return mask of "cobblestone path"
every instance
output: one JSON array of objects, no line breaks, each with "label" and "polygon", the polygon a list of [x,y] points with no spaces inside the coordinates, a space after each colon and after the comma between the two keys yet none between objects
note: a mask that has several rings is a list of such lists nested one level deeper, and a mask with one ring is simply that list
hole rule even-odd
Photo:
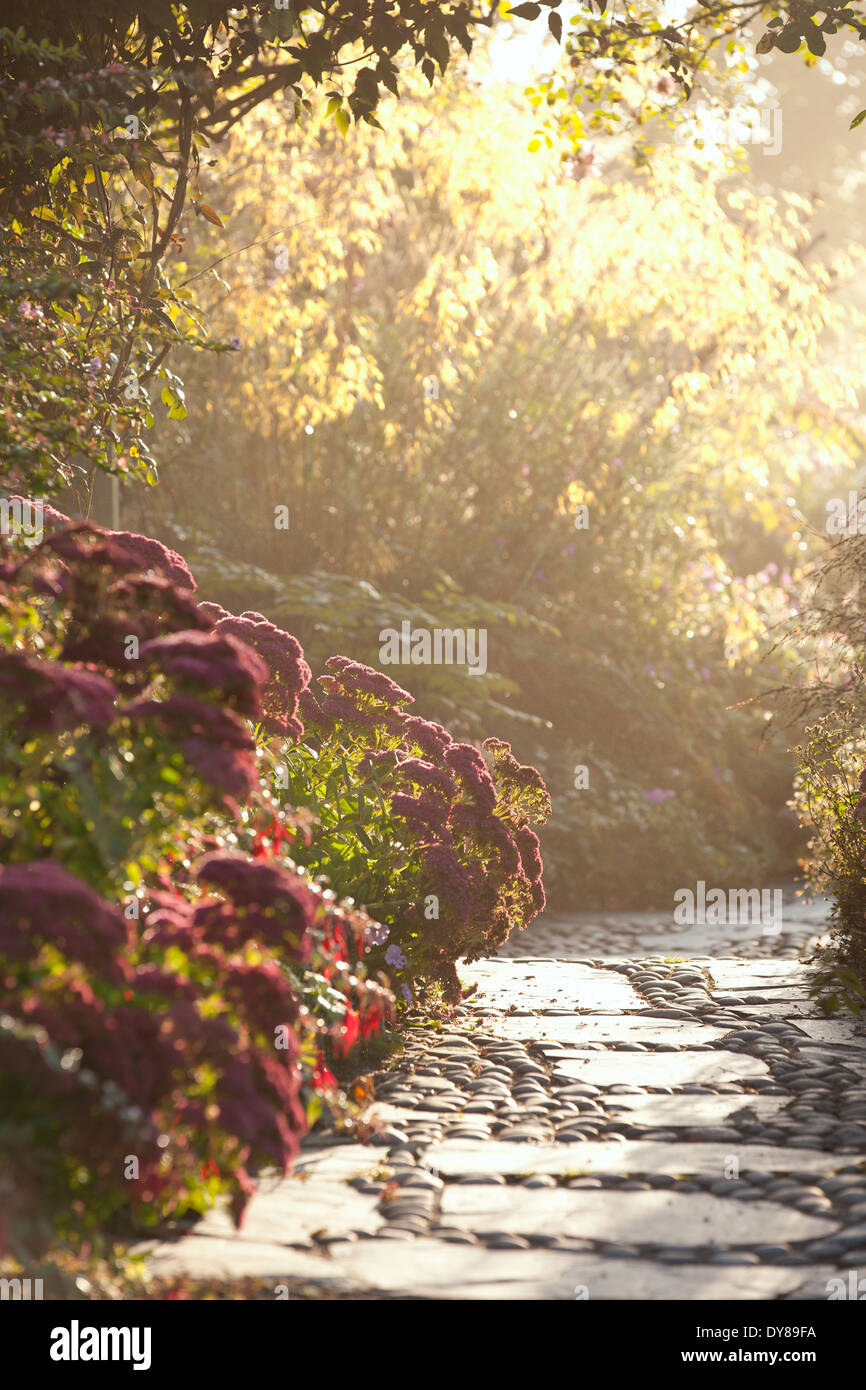
[{"label": "cobblestone path", "polygon": [[181,1238],[152,1244],[150,1267],[155,1274],[234,1279],[257,1277],[278,1296],[480,1299],[823,1299],[848,1296],[866,1272],[866,1029],[849,1017],[827,1020],[809,995],[813,947],[826,928],[827,903],[786,905],[781,936],[755,936],[755,927],[671,929],[669,913],[542,918],[497,959],[465,967],[460,974],[479,988],[441,1030],[411,1029],[405,1051],[378,1079],[373,1113],[380,1125],[373,1145],[310,1139],[295,1176],[263,1182],[238,1233],[223,1211],[214,1211]]}]

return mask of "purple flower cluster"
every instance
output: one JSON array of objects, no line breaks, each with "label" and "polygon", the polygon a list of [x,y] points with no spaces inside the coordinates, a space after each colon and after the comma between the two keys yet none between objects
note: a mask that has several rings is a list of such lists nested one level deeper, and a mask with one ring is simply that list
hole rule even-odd
[{"label": "purple flower cluster", "polygon": [[195,591],[197,585],[185,560],[176,552],[154,539],[126,531],[108,531],[108,535],[114,547],[132,560],[134,570],[143,573],[154,572],[180,588]]},{"label": "purple flower cluster", "polygon": [[33,961],[44,943],[51,943],[71,959],[77,960],[117,984],[127,979],[119,957],[129,943],[129,926],[119,911],[105,903],[94,890],[53,859],[0,867],[0,959]]},{"label": "purple flower cluster", "polygon": [[381,672],[343,656],[339,655],[329,658],[325,663],[326,668],[333,673],[336,682],[347,696],[370,695],[390,706],[413,702],[414,697]]},{"label": "purple flower cluster", "polygon": [[300,738],[305,730],[298,716],[299,701],[311,678],[311,671],[303,656],[302,648],[294,637],[271,623],[261,614],[250,610],[234,617],[216,604],[205,603],[200,608],[216,619],[216,631],[238,638],[252,648],[265,665],[266,672],[261,694],[261,722],[268,732],[284,737]]},{"label": "purple flower cluster", "polygon": [[529,884],[536,913],[543,911],[545,904],[545,897],[542,880],[543,865],[538,838],[529,826],[515,828],[514,835],[520,856],[522,873]]},{"label": "purple flower cluster", "polygon": [[182,690],[189,686],[218,690],[227,704],[250,719],[258,719],[260,712],[260,689],[268,674],[265,663],[240,640],[218,630],[209,632],[176,632],[144,643],[140,650],[141,659],[172,678]]},{"label": "purple flower cluster", "polygon": [[21,651],[1,651],[0,656],[0,704],[13,708],[16,727],[30,732],[71,730],[84,726],[103,726],[109,724],[116,715],[115,705],[118,693],[113,683],[106,677],[76,666],[67,667]]},{"label": "purple flower cluster", "polygon": [[43,550],[56,554],[60,559],[74,563],[86,555],[92,563],[108,566],[122,573],[154,574],[177,587],[194,591],[196,584],[185,561],[176,553],[155,540],[127,532],[106,531],[90,522],[70,522],[68,526],[55,528],[33,553]]},{"label": "purple flower cluster", "polygon": [[176,695],[164,700],[143,699],[126,706],[122,713],[144,734],[157,727],[176,744],[186,759],[204,781],[217,788],[225,797],[237,802],[244,802],[258,784],[258,772],[254,755],[255,745],[247,724],[233,712],[190,696]]},{"label": "purple flower cluster", "polygon": [[108,533],[86,521],[59,526],[64,519],[57,512],[51,517],[52,529],[42,542],[22,557],[1,567],[0,580],[13,589],[26,589],[32,594],[59,601],[54,617],[63,660],[91,664],[114,673],[118,685],[127,690],[141,688],[141,670],[129,660],[128,639],[134,636],[140,643],[180,629],[208,630],[212,621],[199,611],[191,596],[193,581],[186,566],[160,543],[125,533]]},{"label": "purple flower cluster", "polygon": [[410,828],[424,835],[433,833],[440,837],[447,834],[448,804],[441,796],[435,793],[426,792],[416,797],[400,792],[392,794],[391,803],[392,813],[402,818]]},{"label": "purple flower cluster", "polygon": [[416,745],[431,758],[440,759],[453,741],[447,731],[440,724],[412,715],[405,715],[403,722],[403,729],[406,740]]},{"label": "purple flower cluster", "polygon": [[66,571],[68,603],[65,634],[61,651],[62,659],[85,662],[111,670],[125,689],[139,689],[147,679],[147,669],[128,657],[127,643],[132,636],[141,644],[177,630],[209,631],[211,624],[185,590],[178,589],[168,580],[156,575],[129,574],[116,577],[112,571],[93,571],[86,567]]},{"label": "purple flower cluster", "polygon": [[307,688],[301,692],[299,698],[298,711],[305,726],[309,724],[318,727],[322,725],[323,719],[321,706],[311,690]]},{"label": "purple flower cluster", "polygon": [[279,948],[283,959],[304,961],[309,953],[308,933],[317,919],[320,901],[314,890],[277,863],[249,859],[243,856],[216,853],[205,857],[196,872],[198,881],[224,895],[230,902],[206,903],[196,909],[209,937],[232,949],[254,942]]},{"label": "purple flower cluster", "polygon": [[453,845],[443,841],[422,849],[421,858],[426,874],[445,907],[445,919],[450,930],[459,934],[465,931],[469,921],[472,907],[472,884],[470,874],[461,862]]},{"label": "purple flower cluster", "polygon": [[[301,929],[310,916],[306,886],[281,869],[275,879],[251,869],[229,875],[243,903],[205,901],[195,905],[165,893],[138,938],[120,912],[55,861],[0,867],[0,1036],[5,1080],[35,1097],[43,1131],[51,1115],[61,1165],[86,1166],[89,1189],[125,1208],[130,1201],[168,1213],[189,1201],[202,1165],[232,1182],[238,1219],[251,1189],[248,1170],[271,1162],[286,1172],[307,1123],[300,1101],[299,1042],[290,1030],[280,1051],[274,1047],[275,1029],[298,1018],[298,1003],[279,962],[292,942],[292,959],[305,959],[305,943],[296,939],[300,911]],[[268,955],[266,942],[257,936],[258,960],[227,953],[226,944],[245,944],[262,923],[249,908],[282,916],[280,931],[268,917],[270,942],[279,943],[280,951]],[[27,1027],[34,1042],[9,1048],[9,1017]],[[140,1155],[140,1177],[127,1183],[119,1181],[125,1153]],[[156,1137],[171,1130],[171,1163],[166,1169]],[[169,946],[185,954],[186,964],[171,969],[164,962]],[[204,1072],[210,1076],[206,1111],[199,1090]],[[212,998],[222,999],[223,1012],[212,1016]],[[45,945],[61,956],[45,963]],[[59,1067],[55,1059],[60,1050],[68,1053]]]},{"label": "purple flower cluster", "polygon": [[349,696],[336,693],[328,693],[321,702],[321,714],[326,728],[342,723],[351,728],[363,730],[377,728],[379,723],[378,717],[373,711],[360,708]]},{"label": "purple flower cluster", "polygon": [[445,751],[444,758],[447,765],[458,777],[476,804],[485,812],[492,812],[496,804],[496,787],[481,753],[471,745],[463,743],[454,743]]},{"label": "purple flower cluster", "polygon": [[444,769],[424,760],[415,758],[407,758],[399,763],[397,770],[401,780],[410,781],[420,786],[435,790],[451,800],[455,794],[455,786],[453,780]]}]

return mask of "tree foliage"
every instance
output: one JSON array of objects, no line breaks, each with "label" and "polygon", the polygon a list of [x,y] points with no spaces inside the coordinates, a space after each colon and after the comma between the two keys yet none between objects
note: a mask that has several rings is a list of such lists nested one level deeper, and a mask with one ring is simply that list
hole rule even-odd
[{"label": "tree foliage", "polygon": [[[484,85],[475,94],[454,81],[434,103],[421,91],[382,111],[385,133],[359,131],[343,142],[324,117],[305,131],[286,129],[267,111],[235,133],[213,177],[227,229],[199,243],[191,226],[185,274],[236,245],[261,242],[198,281],[214,329],[238,342],[234,355],[187,364],[189,419],[162,430],[166,489],[139,520],[145,528],[176,523],[206,588],[228,606],[244,594],[299,635],[315,663],[343,648],[376,665],[380,630],[410,622],[488,630],[489,666],[483,678],[452,667],[400,667],[397,675],[435,716],[474,740],[496,730],[544,772],[555,799],[546,841],[553,893],[608,895],[622,887],[617,863],[623,836],[641,867],[635,891],[661,893],[686,862],[738,874],[778,853],[786,773],[780,754],[754,764],[761,714],[726,715],[725,708],[753,693],[763,636],[791,607],[807,532],[802,519],[816,467],[839,468],[856,444],[846,414],[854,372],[821,363],[818,344],[843,318],[833,290],[846,265],[828,270],[810,260],[809,207],[792,196],[777,203],[725,183],[680,146],[661,151],[651,173],[594,180],[567,178],[555,153],[527,151],[532,114]],[[581,765],[588,766],[592,795],[572,784]],[[484,141],[495,112],[502,143]],[[247,191],[252,167],[260,180],[254,202]],[[657,852],[663,826],[670,855]]]}]

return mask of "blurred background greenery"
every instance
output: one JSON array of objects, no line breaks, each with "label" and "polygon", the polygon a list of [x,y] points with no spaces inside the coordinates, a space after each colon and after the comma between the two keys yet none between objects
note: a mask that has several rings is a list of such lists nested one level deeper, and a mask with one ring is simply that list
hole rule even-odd
[{"label": "blurred background greenery", "polygon": [[[230,607],[256,608],[297,635],[315,667],[336,650],[378,665],[379,631],[402,624],[488,629],[488,671],[483,677],[452,666],[399,666],[389,672],[416,695],[419,711],[476,741],[493,732],[545,773],[555,810],[543,840],[549,896],[556,907],[665,905],[675,887],[696,878],[733,885],[791,873],[802,841],[787,803],[795,765],[784,735],[762,747],[770,702],[732,709],[792,677],[797,659],[786,651],[766,652],[796,611],[804,568],[820,538],[826,493],[846,488],[861,451],[855,368],[848,345],[856,329],[857,252],[838,237],[824,255],[815,250],[814,210],[797,179],[770,191],[756,180],[774,160],[662,128],[651,158],[634,162],[634,138],[599,132],[589,153],[575,159],[557,133],[537,150],[538,111],[494,44],[449,71],[437,92],[407,76],[401,101],[386,101],[382,130],[354,127],[345,138],[323,114],[296,127],[274,105],[261,108],[210,151],[203,193],[225,228],[185,213],[171,274],[194,281],[212,336],[234,349],[217,354],[181,349],[172,358],[186,386],[182,420],[159,413],[150,443],[160,462],[160,487],[123,491],[121,524],[163,538],[187,555],[205,596]],[[107,487],[95,514],[112,519]]]}]

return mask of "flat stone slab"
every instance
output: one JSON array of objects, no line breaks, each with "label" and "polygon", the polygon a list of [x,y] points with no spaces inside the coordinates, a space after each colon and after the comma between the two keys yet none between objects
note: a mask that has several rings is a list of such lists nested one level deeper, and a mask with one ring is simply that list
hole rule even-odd
[{"label": "flat stone slab", "polygon": [[766,985],[789,985],[807,988],[816,973],[814,969],[790,960],[752,959],[731,961],[725,960],[712,961],[710,973],[719,991],[738,993],[742,991],[762,993]]},{"label": "flat stone slab", "polygon": [[[754,948],[759,952],[765,949],[767,944],[780,938],[763,936],[758,932],[734,934],[732,928],[726,928],[727,936],[722,938],[714,929],[694,927],[678,934],[646,936],[638,938],[629,954],[630,957],[659,955],[665,957],[677,955],[691,961],[708,956],[716,960],[728,959],[735,960],[750,953],[756,955]],[[809,933],[796,928],[793,933],[794,939],[799,946],[809,939]]]},{"label": "flat stone slab", "polygon": [[866,1023],[845,1016],[829,1019],[822,1018],[805,1020],[789,1013],[785,1017],[790,1017],[803,1032],[812,1040],[820,1043],[849,1045],[866,1049]]},{"label": "flat stone slab", "polygon": [[757,1058],[730,1051],[715,1050],[704,1052],[659,1053],[589,1052],[582,1055],[575,1051],[562,1061],[557,1060],[556,1071],[577,1080],[599,1086],[626,1083],[647,1086],[675,1086],[685,1084],[713,1084],[734,1081],[747,1081],[751,1078],[769,1075],[766,1063]]},{"label": "flat stone slab", "polygon": [[778,984],[772,981],[760,980],[748,988],[744,988],[744,992],[760,994],[771,1004],[790,1002],[811,1005],[817,1016],[817,1006],[807,985]]},{"label": "flat stone slab", "polygon": [[723,1125],[736,1115],[752,1116],[757,1120],[769,1124],[789,1102],[786,1096],[677,1094],[673,1095],[620,1095],[603,1097],[606,1112],[610,1115],[621,1115],[631,1122],[658,1128],[703,1125]]},{"label": "flat stone slab", "polygon": [[241,1229],[237,1232],[229,1212],[223,1205],[207,1211],[195,1227],[197,1236],[230,1237],[238,1241],[280,1246],[307,1243],[313,1233],[332,1236],[352,1231],[371,1233],[381,1228],[384,1219],[376,1209],[377,1196],[358,1192],[343,1181],[332,1178],[319,1178],[314,1182],[305,1182],[292,1176],[280,1181],[277,1186],[260,1188],[252,1197],[247,1207]]},{"label": "flat stone slab", "polygon": [[[323,1146],[319,1148],[303,1147],[295,1169],[296,1176],[315,1177],[317,1186],[324,1177],[345,1181],[353,1177],[384,1178],[391,1170],[382,1148],[360,1144],[351,1143]],[[413,1119],[417,1121],[417,1112],[413,1112]]]},{"label": "flat stone slab", "polygon": [[233,1282],[247,1277],[273,1281],[275,1300],[279,1284],[286,1279],[302,1279],[344,1292],[357,1292],[358,1283],[340,1272],[323,1254],[294,1250],[271,1243],[247,1241],[229,1237],[216,1238],[192,1233],[173,1243],[143,1243],[132,1248],[132,1254],[150,1252],[148,1272],[158,1278],[178,1278],[186,1276],[201,1279],[216,1279]]},{"label": "flat stone slab", "polygon": [[524,1236],[544,1234],[636,1245],[648,1244],[725,1247],[815,1239],[837,1232],[838,1222],[805,1214],[770,1201],[746,1203],[702,1193],[679,1194],[669,1190],[627,1192],[558,1188],[534,1190],[518,1187],[498,1187],[460,1184],[447,1186],[442,1199],[442,1224],[453,1224],[479,1234],[505,1231]]},{"label": "flat stone slab", "polygon": [[327,1255],[293,1251],[274,1246],[190,1235],[174,1245],[157,1245],[148,1264],[153,1275],[164,1277],[219,1278],[227,1281],[250,1277],[273,1281],[275,1300],[282,1280],[299,1279],[347,1293],[371,1292],[448,1300],[567,1300],[572,1301],[767,1300],[808,1287],[825,1299],[827,1281],[840,1273],[829,1266],[784,1267],[758,1266],[666,1265],[638,1259],[623,1260],[534,1249],[508,1251],[422,1238],[406,1241],[365,1240],[329,1248]]},{"label": "flat stone slab", "polygon": [[660,1043],[687,1046],[720,1040],[731,1030],[687,1021],[631,1015],[589,1014],[582,1013],[565,1016],[544,1014],[528,1017],[504,1015],[489,1021],[491,1029],[504,1038],[537,1042],[548,1040],[566,1042],[632,1042],[644,1044]]},{"label": "flat stone slab", "polygon": [[485,960],[459,966],[460,977],[467,982],[478,982],[478,992],[469,1002],[472,1009],[506,1009],[517,1002],[524,1009],[564,1008],[607,1012],[642,1008],[644,1003],[622,974],[567,961]]},{"label": "flat stone slab", "polygon": [[804,1038],[799,1050],[802,1057],[812,1063],[829,1065],[837,1058],[848,1070],[857,1074],[861,1080],[866,1079],[866,1047],[862,1043],[857,1045],[847,1042],[827,1043],[811,1042]]},{"label": "flat stone slab", "polygon": [[778,1022],[790,1019],[801,1025],[803,1019],[813,1018],[816,1014],[815,1002],[807,999],[799,1000],[787,999],[780,1001],[771,998],[766,1004],[745,1004],[741,1006],[731,1006],[736,1015],[746,1021],[751,1021],[761,1024],[767,1022]]},{"label": "flat stone slab", "polygon": [[518,1143],[490,1140],[479,1143],[467,1140],[447,1139],[425,1150],[424,1163],[444,1177],[547,1174],[558,1176],[653,1174],[686,1175],[694,1174],[724,1178],[731,1157],[738,1158],[741,1170],[785,1173],[799,1171],[821,1172],[829,1177],[845,1160],[824,1151],[766,1145],[727,1143],[662,1142],[645,1140],[623,1142],[586,1140],[577,1145]]},{"label": "flat stone slab", "polygon": [[624,1260],[540,1250],[497,1251],[474,1245],[452,1244],[429,1239],[387,1243],[387,1251],[374,1248],[383,1242],[363,1241],[334,1253],[334,1269],[376,1290],[447,1300],[583,1301],[622,1300],[766,1300],[797,1290],[816,1269],[784,1267],[688,1265],[674,1266],[633,1259]]}]

